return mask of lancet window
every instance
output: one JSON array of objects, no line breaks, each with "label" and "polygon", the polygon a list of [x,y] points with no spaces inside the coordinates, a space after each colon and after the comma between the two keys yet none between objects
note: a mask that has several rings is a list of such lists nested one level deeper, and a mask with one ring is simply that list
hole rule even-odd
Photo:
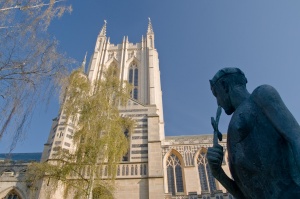
[{"label": "lancet window", "polygon": [[128,81],[131,85],[132,83],[133,88],[131,94],[131,96],[132,98],[137,100],[138,98],[138,70],[137,64],[133,62],[130,66],[129,69],[129,74]]},{"label": "lancet window", "polygon": [[214,178],[211,172],[206,156],[206,152],[205,152],[202,150],[199,155],[197,159],[198,170],[200,182],[202,192],[209,192],[211,193],[216,190],[216,183]]},{"label": "lancet window", "polygon": [[20,197],[13,191],[12,191],[3,199],[21,199],[21,197]]},{"label": "lancet window", "polygon": [[168,191],[170,193],[172,193],[172,195],[176,195],[176,193],[180,192],[184,192],[183,184],[182,171],[182,167],[181,163],[179,159],[175,154],[171,154],[168,158],[166,162],[167,173]]}]

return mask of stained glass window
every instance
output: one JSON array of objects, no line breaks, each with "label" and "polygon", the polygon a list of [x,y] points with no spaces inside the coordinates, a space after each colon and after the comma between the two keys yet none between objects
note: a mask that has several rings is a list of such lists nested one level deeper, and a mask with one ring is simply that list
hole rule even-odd
[{"label": "stained glass window", "polygon": [[209,166],[207,160],[206,155],[207,154],[203,151],[202,150],[197,159],[198,170],[200,182],[201,190],[204,191],[208,192],[207,191],[211,193],[216,190],[216,183],[214,177],[213,177]]},{"label": "stained glass window", "polygon": [[184,192],[183,182],[182,173],[181,163],[177,156],[175,154],[171,154],[168,158],[166,163],[167,169],[167,173],[168,191],[170,193],[172,193],[172,195],[176,195],[177,192]]},{"label": "stained glass window", "polygon": [[130,68],[129,73],[129,83],[132,84],[133,82],[133,70],[134,69]]},{"label": "stained glass window", "polygon": [[14,191],[10,192],[5,198],[6,199],[20,199],[20,197],[15,193],[14,192]]},{"label": "stained glass window", "polygon": [[136,99],[138,98],[138,89],[136,88],[134,88],[133,93],[133,98]]},{"label": "stained glass window", "polygon": [[138,70],[139,69],[135,68],[134,73],[134,86],[138,86]]},{"label": "stained glass window", "polygon": [[138,68],[136,63],[132,63],[129,69],[129,73],[128,82],[133,85],[133,89],[131,93],[131,96],[132,98],[137,100],[138,98],[138,81],[139,77]]},{"label": "stained glass window", "polygon": [[167,173],[168,189],[169,193],[172,193],[172,195],[175,195],[175,187],[174,174],[174,170],[173,172],[174,168],[172,166],[168,166],[167,169]]}]

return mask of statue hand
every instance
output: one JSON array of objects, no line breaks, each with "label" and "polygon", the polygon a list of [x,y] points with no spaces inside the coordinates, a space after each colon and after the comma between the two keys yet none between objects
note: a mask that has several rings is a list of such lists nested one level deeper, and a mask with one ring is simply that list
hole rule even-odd
[{"label": "statue hand", "polygon": [[224,153],[223,152],[223,147],[221,145],[217,144],[212,147],[209,147],[207,153],[207,159],[211,170],[214,177],[218,179],[219,176],[221,171],[222,171],[221,165],[222,165]]}]

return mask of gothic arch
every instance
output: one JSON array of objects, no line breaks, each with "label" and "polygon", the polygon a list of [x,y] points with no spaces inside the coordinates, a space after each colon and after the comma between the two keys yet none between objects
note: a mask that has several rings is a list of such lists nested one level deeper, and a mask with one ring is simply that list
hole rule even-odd
[{"label": "gothic arch", "polygon": [[197,165],[197,159],[200,153],[202,152],[207,153],[207,148],[203,147],[202,147],[195,153],[194,158],[194,165]]},{"label": "gothic arch", "polygon": [[10,194],[14,194],[18,196],[18,199],[25,199],[26,197],[22,190],[17,187],[13,186],[10,187],[4,190],[0,193],[0,198],[6,199],[9,195]]},{"label": "gothic arch", "polygon": [[131,98],[135,100],[137,100],[139,99],[140,85],[140,69],[138,63],[134,61],[133,61],[129,64],[128,71],[128,81],[133,87],[131,93]]},{"label": "gothic arch", "polygon": [[201,190],[202,194],[204,192],[214,193],[213,192],[218,189],[217,184],[215,179],[212,175],[211,171],[206,158],[207,148],[202,147],[195,153],[195,157],[194,158],[195,164],[198,170],[198,177],[200,185]]},{"label": "gothic arch", "polygon": [[126,62],[127,63],[131,63],[127,66],[131,67],[130,66],[133,62],[137,64],[139,67],[141,65],[139,60],[135,57],[133,57],[129,58]]},{"label": "gothic arch", "polygon": [[185,167],[185,165],[183,157],[176,149],[172,149],[168,151],[165,155],[163,160],[164,164],[164,166],[166,162],[168,157],[173,153],[174,154],[177,156],[182,164],[183,167]]},{"label": "gothic arch", "polygon": [[110,65],[116,65],[119,69],[119,62],[114,58],[110,59],[108,62],[107,61],[105,65],[108,67],[112,66]]},{"label": "gothic arch", "polygon": [[175,195],[178,193],[185,193],[186,187],[185,189],[184,167],[184,163],[182,155],[177,151],[177,150],[173,149],[166,153],[163,160],[164,174],[164,180],[166,193],[172,193],[170,194]]}]

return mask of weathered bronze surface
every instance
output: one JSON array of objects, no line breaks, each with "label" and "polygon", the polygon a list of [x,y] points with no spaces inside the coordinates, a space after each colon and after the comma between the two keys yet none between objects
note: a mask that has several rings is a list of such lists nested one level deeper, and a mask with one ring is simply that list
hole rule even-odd
[{"label": "weathered bronze surface", "polygon": [[271,86],[267,85],[263,85],[256,88],[251,94],[247,91],[246,86],[247,80],[243,72],[237,68],[225,68],[218,71],[210,82],[212,91],[217,100],[218,105],[222,107],[228,115],[233,114],[228,128],[227,145],[229,166],[232,177],[232,179],[227,176],[221,167],[223,158],[223,148],[218,143],[208,149],[207,156],[210,167],[215,178],[237,199],[285,199],[300,198],[300,126],[285,105],[277,91]]}]

